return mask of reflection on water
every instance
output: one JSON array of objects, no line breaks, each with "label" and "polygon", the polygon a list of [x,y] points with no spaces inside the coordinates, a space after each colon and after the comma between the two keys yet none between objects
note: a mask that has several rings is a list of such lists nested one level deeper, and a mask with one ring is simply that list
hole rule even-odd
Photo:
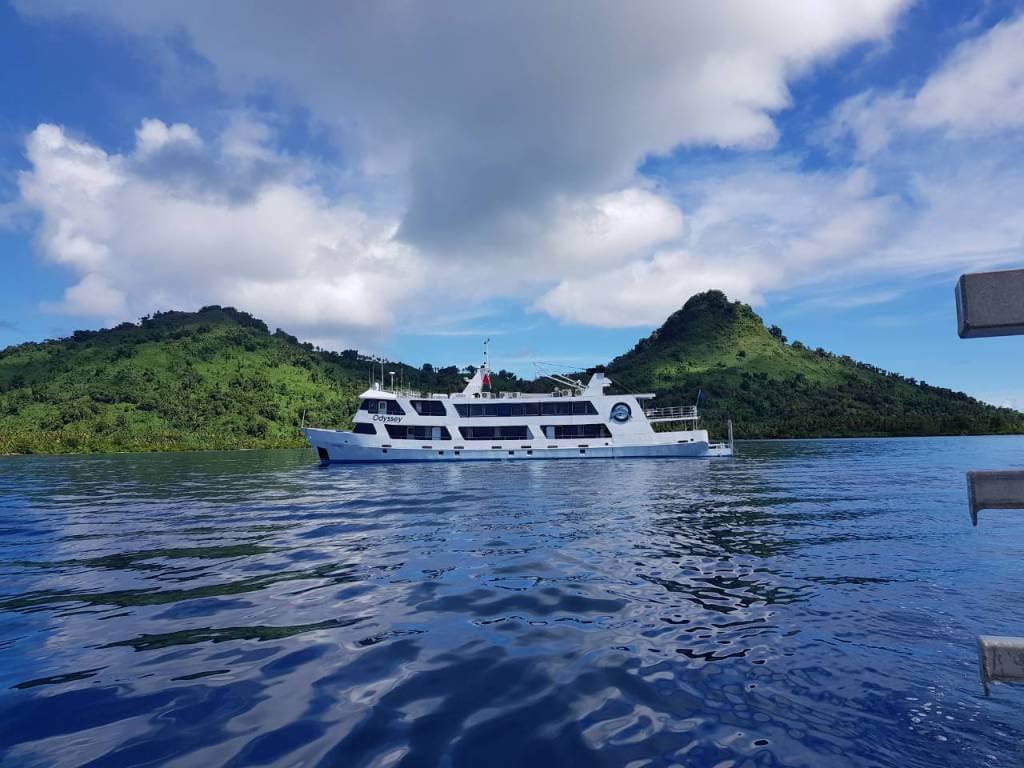
[{"label": "reflection on water", "polygon": [[0,459],[0,754],[5,762],[30,765],[251,764],[370,766],[595,765],[1001,765],[1021,763],[1023,689],[1000,687],[986,700],[977,681],[974,638],[979,633],[1024,634],[1024,517],[996,513],[972,530],[965,505],[964,470],[1024,465],[1024,438],[804,441],[744,444],[739,459],[483,463],[316,468],[306,451]]}]

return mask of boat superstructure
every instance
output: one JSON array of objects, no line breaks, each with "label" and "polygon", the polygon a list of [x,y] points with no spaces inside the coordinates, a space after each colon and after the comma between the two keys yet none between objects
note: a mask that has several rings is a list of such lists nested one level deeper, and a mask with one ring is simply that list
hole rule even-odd
[{"label": "boat superstructure", "polygon": [[[548,393],[490,392],[490,366],[486,359],[461,392],[449,394],[426,394],[384,387],[383,381],[374,383],[362,394],[352,431],[307,427],[303,430],[322,463],[401,461],[527,460],[547,458],[706,457],[732,456],[731,428],[728,443],[710,443],[707,430],[698,429],[697,406],[650,407],[654,394],[609,394],[604,391],[613,383],[602,373],[593,373],[586,384],[557,374],[548,376],[557,385]],[[676,431],[655,431],[653,424],[676,424]]]}]

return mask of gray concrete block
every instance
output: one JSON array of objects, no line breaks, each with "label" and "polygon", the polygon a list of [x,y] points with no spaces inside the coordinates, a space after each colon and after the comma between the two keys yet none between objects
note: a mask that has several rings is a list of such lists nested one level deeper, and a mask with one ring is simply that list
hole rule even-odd
[{"label": "gray concrete block", "polygon": [[994,471],[972,471],[967,473],[969,504],[973,526],[978,524],[978,512],[983,509],[1024,509],[1024,470],[998,470]]},{"label": "gray concrete block", "polygon": [[993,682],[1024,682],[1024,637],[985,636],[978,636],[979,659],[981,679],[987,694],[989,684]]},{"label": "gray concrete block", "polygon": [[958,322],[958,333],[961,338],[968,338],[1024,334],[1024,269],[961,275],[955,290]]}]

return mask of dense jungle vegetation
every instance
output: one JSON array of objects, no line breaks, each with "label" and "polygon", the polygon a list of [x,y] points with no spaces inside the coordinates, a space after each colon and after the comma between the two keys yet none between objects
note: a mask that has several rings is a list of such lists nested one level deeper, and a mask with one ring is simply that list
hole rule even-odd
[{"label": "dense jungle vegetation", "polygon": [[[370,360],[351,349],[339,353],[321,350],[234,308],[211,306],[196,312],[163,312],[109,329],[77,332],[66,338],[10,347],[0,352],[0,453],[43,453],[292,447],[305,444],[299,429],[305,411],[306,423],[337,427],[347,426],[367,381]],[[693,297],[660,328],[607,366],[608,375],[621,386],[635,392],[657,391],[659,404],[690,404],[702,393],[703,424],[722,437],[726,418],[733,418],[738,437],[973,434],[1024,433],[1024,413],[986,405],[970,397],[786,340],[779,328],[767,328],[751,308],[713,291]],[[421,392],[446,392],[462,388],[465,370],[388,363],[384,367]],[[548,390],[550,382],[524,382],[503,370],[493,377],[495,389]]]},{"label": "dense jungle vegetation", "polygon": [[696,295],[647,338],[608,365],[609,376],[635,391],[654,391],[664,403],[693,403],[701,391],[702,424],[722,436],[726,418],[733,419],[738,436],[755,438],[846,436],[889,436],[1024,433],[1024,414],[1015,410],[993,407],[962,393],[939,387],[820,349],[811,349],[796,341],[790,343],[778,326],[767,327],[746,303],[731,302],[718,290]]}]

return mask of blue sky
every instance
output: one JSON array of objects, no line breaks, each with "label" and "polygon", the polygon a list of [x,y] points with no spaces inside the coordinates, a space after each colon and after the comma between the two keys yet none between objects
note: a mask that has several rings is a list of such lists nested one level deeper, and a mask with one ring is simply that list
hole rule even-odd
[{"label": "blue sky", "polygon": [[58,336],[77,328],[106,326],[157,310],[229,303],[329,348],[356,347],[416,363],[472,363],[489,335],[495,364],[529,374],[533,359],[576,365],[600,363],[627,349],[694,293],[714,286],[746,302],[793,338],[996,402],[1024,408],[1024,357],[1014,339],[958,341],[951,289],[961,271],[1024,266],[1024,7],[1020,2],[796,1],[791,3],[569,2],[534,8],[488,2],[347,4],[308,2],[252,13],[247,4],[41,0],[0,6],[0,345]]}]

